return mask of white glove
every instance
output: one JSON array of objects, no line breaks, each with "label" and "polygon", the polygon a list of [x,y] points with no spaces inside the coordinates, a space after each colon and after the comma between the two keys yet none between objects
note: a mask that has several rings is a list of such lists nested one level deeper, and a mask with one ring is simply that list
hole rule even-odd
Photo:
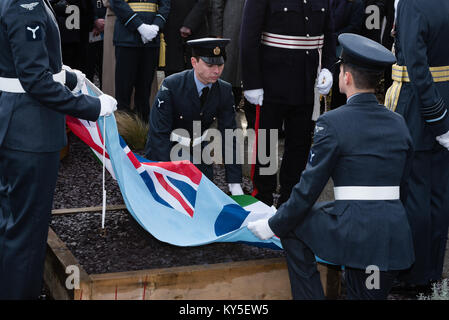
[{"label": "white glove", "polygon": [[252,104],[262,106],[263,103],[264,91],[263,89],[253,89],[251,90],[245,90],[244,93],[245,98]]},{"label": "white glove", "polygon": [[228,183],[229,190],[233,196],[238,195],[243,195],[244,193],[242,189],[240,184],[238,183],[230,183],[229,185]]},{"label": "white glove", "polygon": [[142,34],[141,36],[142,42],[145,44],[149,42]]},{"label": "white glove", "polygon": [[327,95],[332,87],[333,83],[333,77],[331,73],[328,69],[324,68],[325,69],[322,69],[318,77],[317,88],[319,93],[323,95]]},{"label": "white glove", "polygon": [[112,114],[113,112],[117,110],[117,101],[113,97],[106,94],[103,94],[98,97],[100,100],[101,106],[101,110],[99,116],[99,117],[104,116],[108,116]]},{"label": "white glove", "polygon": [[256,221],[250,222],[249,222],[247,226],[250,231],[257,237],[262,240],[266,240],[274,236],[274,234],[270,227],[268,223],[269,218],[264,218],[266,219],[260,219]]},{"label": "white glove", "polygon": [[146,43],[145,40],[148,42],[153,40],[157,35],[159,30],[159,26],[155,25],[141,24],[137,29],[138,31],[141,35],[143,42]]},{"label": "white glove", "polygon": [[63,64],[62,69],[70,72],[75,73],[75,74],[77,78],[77,83],[75,87],[72,91],[72,93],[76,93],[79,92],[84,84],[86,77],[86,75],[82,72],[80,70],[74,69],[66,65],[64,65]]},{"label": "white glove", "polygon": [[436,137],[436,140],[443,146],[447,149],[449,150],[449,131],[444,134]]}]

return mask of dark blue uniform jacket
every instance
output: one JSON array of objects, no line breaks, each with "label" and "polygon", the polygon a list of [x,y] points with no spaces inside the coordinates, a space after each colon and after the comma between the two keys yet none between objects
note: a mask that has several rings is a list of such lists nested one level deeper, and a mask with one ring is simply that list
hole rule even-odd
[{"label": "dark blue uniform jacket", "polygon": [[293,189],[289,200],[279,208],[276,214],[268,222],[274,233],[281,238],[292,231],[309,246],[317,256],[327,261],[355,268],[365,269],[369,265],[377,265],[381,271],[407,269],[414,261],[412,237],[406,213],[400,200],[336,200],[333,206],[325,206],[320,210],[310,211],[330,177],[336,186],[401,186],[401,198],[405,198],[407,189],[406,182],[413,154],[412,142],[404,119],[399,115],[378,104],[374,94],[361,94],[352,98],[348,104],[324,114],[317,121],[314,138],[309,160],[299,182]]},{"label": "dark blue uniform jacket", "polygon": [[[67,142],[65,131],[65,113],[83,119],[95,121],[100,113],[100,102],[98,98],[90,97],[85,95],[75,96],[68,87],[54,81],[52,75],[61,71],[62,63],[60,40],[57,23],[51,11],[44,6],[44,0],[1,0],[0,5],[0,77],[13,78],[18,78],[26,93],[18,93],[0,92],[0,146],[16,150],[35,152],[51,152],[60,150]],[[66,76],[68,85],[73,89],[76,84],[76,75],[67,71]],[[28,28],[35,30],[35,35]]]},{"label": "dark blue uniform jacket", "polygon": [[447,108],[449,104],[449,81],[441,82],[434,82],[428,67],[436,67],[449,66],[449,43],[448,39],[449,29],[449,1],[431,0],[401,0],[397,9],[397,16],[395,46],[398,65],[406,66],[411,82],[403,83],[396,111],[404,116],[409,127],[413,129],[411,133],[415,146],[415,150],[431,150],[436,142],[435,137],[449,131],[449,117]]},{"label": "dark blue uniform jacket", "polygon": [[[201,134],[211,126],[216,119],[223,139],[223,147],[224,145],[225,129],[236,129],[234,101],[231,85],[220,79],[212,85],[205,104],[202,109],[194,78],[194,70],[190,69],[170,76],[165,78],[157,95],[153,106],[150,113],[149,130],[145,153],[148,159],[156,161],[170,161],[170,152],[175,143],[170,141],[170,136],[173,130],[180,128],[188,131],[190,139],[193,135],[193,121],[201,121]],[[242,178],[241,164],[226,164],[226,181],[229,183],[240,183]],[[235,159],[236,151],[236,147],[233,142],[233,154]],[[225,156],[225,151],[223,148],[223,159]],[[202,147],[206,144],[204,141]]]},{"label": "dark blue uniform jacket", "polygon": [[[170,9],[170,0],[115,0],[110,0],[110,7],[117,17],[117,22],[115,23],[113,41],[115,46],[134,47],[141,47],[145,46],[152,47],[159,47],[160,37],[159,35],[150,42],[144,45],[142,41],[141,36],[137,29],[142,23],[149,24],[149,25],[154,24],[159,26],[159,32],[161,32],[167,20]],[[152,4],[158,7],[156,10],[149,10],[144,6]],[[136,6],[134,10],[130,7],[134,5]]]}]

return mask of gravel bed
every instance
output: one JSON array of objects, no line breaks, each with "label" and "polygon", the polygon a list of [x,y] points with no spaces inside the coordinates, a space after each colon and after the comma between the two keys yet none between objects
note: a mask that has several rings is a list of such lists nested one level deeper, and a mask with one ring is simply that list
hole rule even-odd
[{"label": "gravel bed", "polygon": [[[243,244],[233,243],[217,243],[196,247],[178,247],[159,241],[140,226],[126,210],[106,211],[105,229],[101,229],[101,213],[83,213],[60,215],[53,215],[51,223],[51,227],[71,251],[86,271],[90,274],[94,273],[117,272],[156,268],[208,264],[236,261],[271,258],[284,256],[282,251],[260,248]],[[102,168],[89,149],[79,138],[70,133],[70,150],[68,155],[61,161],[54,199],[53,209],[100,206],[102,202]],[[124,204],[117,182],[106,172],[107,205]],[[227,186],[224,180],[224,170],[222,166],[214,166],[215,173],[214,182],[227,193]],[[252,189],[251,180],[244,178],[243,188],[248,194]]]}]

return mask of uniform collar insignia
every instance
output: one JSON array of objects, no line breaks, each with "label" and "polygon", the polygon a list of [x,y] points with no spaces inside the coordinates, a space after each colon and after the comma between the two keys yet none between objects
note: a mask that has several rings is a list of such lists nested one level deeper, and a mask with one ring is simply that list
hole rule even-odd
[{"label": "uniform collar insignia", "polygon": [[23,4],[20,5],[21,7],[30,11],[34,10],[34,8],[40,3],[38,2],[31,2],[33,3]]}]

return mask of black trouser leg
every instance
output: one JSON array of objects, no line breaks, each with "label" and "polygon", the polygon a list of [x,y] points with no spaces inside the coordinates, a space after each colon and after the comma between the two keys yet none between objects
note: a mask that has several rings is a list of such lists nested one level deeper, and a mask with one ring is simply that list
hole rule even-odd
[{"label": "black trouser leg", "polygon": [[320,274],[317,269],[315,256],[311,250],[299,239],[292,233],[283,238],[280,239],[286,256],[293,300],[319,300],[325,298],[320,278]]},{"label": "black trouser leg", "polygon": [[399,272],[397,271],[378,271],[380,272],[363,270],[346,267],[345,270],[345,281],[347,294],[346,299],[351,300],[385,300],[387,297],[393,285],[393,283]]},{"label": "black trouser leg", "polygon": [[158,61],[158,48],[152,47],[146,47],[141,49],[138,53],[139,67],[136,74],[135,93],[134,99],[136,111],[142,120],[148,122],[149,120],[150,106],[149,101],[151,93],[151,87]]},{"label": "black trouser leg", "polygon": [[[274,164],[272,163],[274,156],[270,150],[278,144],[278,139],[274,140],[270,139],[271,130],[279,130],[282,124],[283,118],[283,109],[276,105],[265,104],[260,108],[259,135],[257,149],[257,153],[254,178],[254,186],[257,190],[256,198],[270,206],[273,204],[273,194],[276,190],[277,184],[277,165],[273,172],[273,170],[266,170]],[[262,157],[266,157],[266,159],[262,159]],[[277,163],[277,159],[274,159]]]},{"label": "black trouser leg", "polygon": [[280,184],[281,188],[280,193],[280,197],[277,204],[278,207],[289,199],[292,188],[299,182],[302,172],[306,165],[311,146],[313,122],[311,119],[313,108],[312,104],[307,106],[302,106],[288,107],[287,111],[284,117],[285,131],[285,138],[284,151],[280,171]]},{"label": "black trouser leg", "polygon": [[125,47],[115,46],[116,59],[115,80],[115,97],[118,103],[117,108],[119,110],[130,111],[130,102],[132,93],[136,79],[137,75],[137,70],[138,66],[137,61],[137,52],[140,48]]},{"label": "black trouser leg", "polygon": [[0,262],[0,299],[36,299],[40,294],[42,287],[42,281],[47,238],[54,192],[57,176],[59,160],[59,152],[41,153],[22,152],[0,148]]}]

